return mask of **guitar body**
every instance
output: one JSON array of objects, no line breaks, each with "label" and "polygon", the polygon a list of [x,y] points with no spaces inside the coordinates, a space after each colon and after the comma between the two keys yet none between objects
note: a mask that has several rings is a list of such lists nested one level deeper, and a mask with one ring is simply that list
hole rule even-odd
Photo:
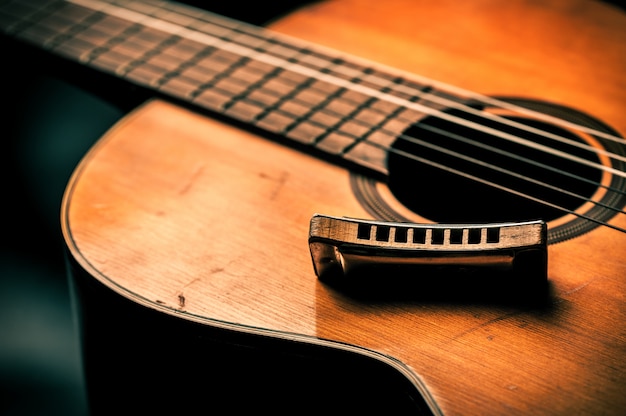
[{"label": "guitar body", "polygon": [[[358,299],[319,281],[314,274],[307,241],[310,216],[316,213],[362,218],[371,216],[355,196],[347,169],[186,108],[158,99],[143,104],[110,130],[83,159],[69,183],[62,208],[62,225],[82,322],[86,370],[92,408],[97,413],[125,407],[136,410],[177,410],[225,402],[234,409],[294,409],[283,404],[297,400],[296,409],[375,410],[460,414],[619,414],[626,406],[626,324],[625,233],[603,226],[549,247],[548,302],[538,305],[404,298],[400,301]],[[484,94],[545,100],[591,114],[622,134],[626,133],[626,83],[626,14],[605,4],[585,1],[429,2],[356,0],[317,2],[273,23],[274,30]],[[401,213],[413,215],[380,184],[387,202]],[[609,223],[625,229],[626,216],[617,214]]]}]

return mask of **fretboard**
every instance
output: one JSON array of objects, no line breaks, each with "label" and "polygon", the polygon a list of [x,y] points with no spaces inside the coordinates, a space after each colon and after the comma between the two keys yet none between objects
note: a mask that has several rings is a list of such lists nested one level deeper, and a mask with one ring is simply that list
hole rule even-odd
[{"label": "fretboard", "polygon": [[150,1],[57,0],[53,1],[9,2],[0,5],[0,28],[4,33],[76,62],[116,76],[174,98],[232,118],[274,134],[387,175],[386,158],[389,147],[402,132],[437,106],[432,96],[461,101],[465,98],[438,89],[431,83],[364,61],[201,10],[169,2]]}]

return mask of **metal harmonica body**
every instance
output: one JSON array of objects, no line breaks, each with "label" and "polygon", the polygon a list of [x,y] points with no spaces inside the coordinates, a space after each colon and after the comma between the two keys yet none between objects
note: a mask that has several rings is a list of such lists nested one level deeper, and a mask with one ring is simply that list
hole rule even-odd
[{"label": "metal harmonica body", "polygon": [[545,282],[547,278],[547,224],[540,220],[527,222],[487,224],[422,224],[365,220],[316,214],[310,219],[309,246],[316,275],[323,281],[350,281],[356,285],[365,282],[381,287],[398,281],[398,276],[412,280],[418,286],[432,286],[433,279],[445,282],[462,282],[466,286],[476,285],[485,287],[485,282],[496,282],[502,287],[512,284]]}]

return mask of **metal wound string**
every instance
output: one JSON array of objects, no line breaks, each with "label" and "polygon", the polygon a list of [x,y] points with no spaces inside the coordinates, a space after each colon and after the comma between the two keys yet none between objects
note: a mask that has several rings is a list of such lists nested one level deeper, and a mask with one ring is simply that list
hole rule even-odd
[{"label": "metal wound string", "polygon": [[[626,178],[626,172],[585,159],[466,119],[365,86],[304,66],[295,59],[286,59],[261,52],[206,33],[200,32],[174,23],[164,22],[159,19],[96,0],[71,0],[78,4],[118,16],[137,23],[153,27],[168,33],[197,41],[207,45],[224,49],[250,59],[254,59],[273,65],[286,71],[291,71],[350,90],[354,91],[460,125],[497,137],[601,170]],[[381,89],[392,88],[397,92],[406,91],[429,102],[442,104],[507,125],[603,155],[616,160],[626,161],[626,157],[571,140],[500,116],[475,109],[461,103],[443,98],[421,90],[391,82],[382,78],[370,77],[368,81],[379,80]],[[447,166],[386,146],[365,140],[361,142],[379,148],[387,152],[399,153],[403,156],[519,196],[579,217],[626,232],[622,229],[542,199]],[[626,212],[597,201],[589,201],[587,197],[575,194],[567,190],[517,174],[506,169],[422,141],[401,133],[399,139],[412,141],[417,144],[424,145],[474,164],[480,165],[592,203],[605,207],[618,213]],[[496,100],[490,99],[489,104],[516,111],[539,116],[596,136],[622,143],[626,143],[623,139],[609,134],[551,117]],[[269,40],[261,35],[256,27],[238,23],[232,30],[246,33]],[[470,139],[449,132],[438,131],[455,140],[463,140],[467,143],[474,142]],[[563,173],[559,170],[533,161],[537,166],[557,172]],[[595,183],[596,186],[622,193],[625,191]],[[341,71],[344,67],[339,63],[331,62],[334,70]],[[587,180],[576,175],[568,174],[574,178],[581,180]],[[318,123],[327,130],[332,130],[332,126],[328,126]],[[418,127],[428,128],[432,127],[416,123]],[[528,164],[530,160],[517,157]],[[333,114],[331,110],[318,110]],[[482,97],[473,93],[471,97]],[[303,48],[297,54],[303,54]],[[430,79],[429,84],[436,84]]]}]

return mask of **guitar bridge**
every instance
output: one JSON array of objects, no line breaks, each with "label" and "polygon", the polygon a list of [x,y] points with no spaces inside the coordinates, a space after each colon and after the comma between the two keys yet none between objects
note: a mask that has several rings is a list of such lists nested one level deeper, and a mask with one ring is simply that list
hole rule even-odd
[{"label": "guitar bridge", "polygon": [[452,224],[425,224],[373,221],[315,214],[310,221],[309,246],[316,275],[322,280],[332,282],[350,282],[358,287],[372,282],[378,291],[387,282],[398,282],[401,275],[405,283],[407,278],[417,286],[431,286],[435,280],[446,286],[452,282],[485,289],[494,283],[502,287],[520,283],[538,283],[547,281],[547,224],[542,221],[474,225]]}]

